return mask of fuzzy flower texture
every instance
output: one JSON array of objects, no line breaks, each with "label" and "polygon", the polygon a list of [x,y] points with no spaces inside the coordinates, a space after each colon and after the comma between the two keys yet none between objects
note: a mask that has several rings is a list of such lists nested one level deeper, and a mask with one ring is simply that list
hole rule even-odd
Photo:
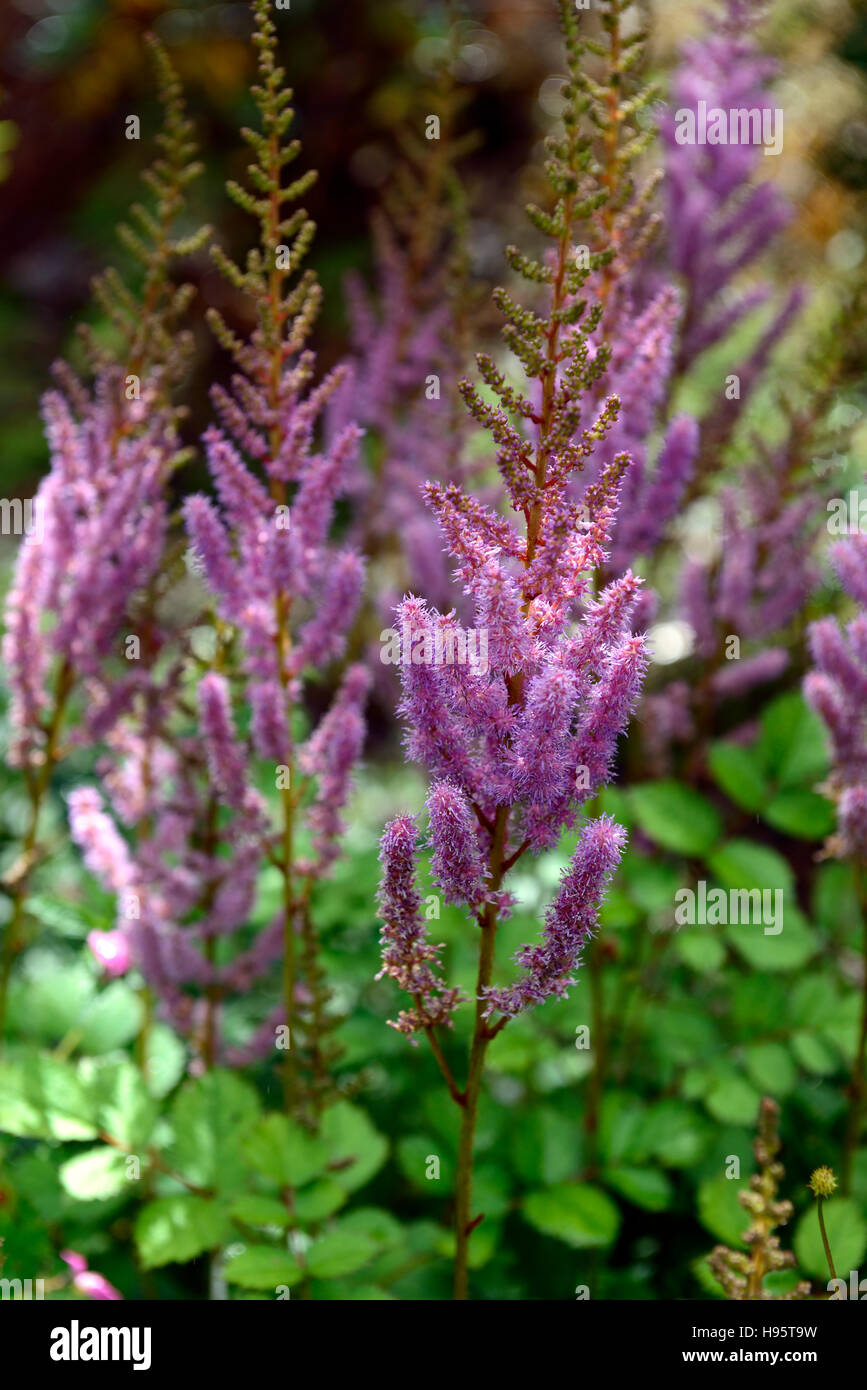
[{"label": "fuzzy flower texture", "polygon": [[[409,596],[397,610],[399,628],[413,634],[412,654],[401,665],[407,754],[427,767],[432,782],[427,805],[432,877],[447,901],[458,904],[488,937],[513,903],[502,881],[521,855],[551,849],[610,777],[618,737],[626,726],[646,669],[645,642],[631,630],[641,582],[628,570],[595,592],[594,579],[605,563],[629,454],[617,453],[576,501],[574,479],[614,429],[621,406],[617,395],[599,401],[597,388],[611,356],[607,348],[593,350],[603,310],[578,297],[605,255],[594,256],[586,269],[575,264],[573,228],[599,201],[579,185],[584,143],[579,132],[581,103],[577,99],[565,119],[565,135],[549,140],[549,177],[560,196],[552,215],[530,208],[531,219],[555,244],[547,264],[507,251],[512,268],[533,284],[548,286],[545,317],[518,305],[505,290],[495,296],[507,321],[503,336],[526,370],[528,391],[518,392],[486,354],[477,358],[482,377],[501,403],[493,408],[467,380],[460,387],[473,419],[494,437],[500,472],[517,525],[453,484],[429,483],[424,491],[475,611],[476,644],[455,618]],[[505,1019],[568,989],[625,841],[625,832],[605,815],[586,820],[537,944],[524,946],[516,957],[523,971],[514,985],[496,986],[480,973],[478,990],[488,1015]],[[383,970],[412,995],[415,1005],[392,1025],[408,1035],[449,1022],[460,998],[440,979],[437,948],[428,941],[415,877],[422,836],[412,816],[390,822],[382,841]],[[460,658],[487,635],[487,668]],[[567,18],[573,72],[577,69],[577,39]]]},{"label": "fuzzy flower texture", "polygon": [[837,803],[838,829],[827,848],[836,856],[867,858],[867,651],[867,536],[862,534],[847,538],[832,548],[832,561],[842,585],[859,609],[842,631],[834,618],[825,618],[811,625],[810,645],[815,669],[805,678],[805,695],[827,726],[831,737],[834,766],[829,789]]}]

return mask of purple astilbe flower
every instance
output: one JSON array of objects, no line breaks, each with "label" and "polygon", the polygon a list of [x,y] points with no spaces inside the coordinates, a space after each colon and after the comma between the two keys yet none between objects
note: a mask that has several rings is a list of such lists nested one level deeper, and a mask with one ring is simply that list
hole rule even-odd
[{"label": "purple astilbe flower", "polygon": [[674,745],[709,738],[726,706],[779,679],[788,668],[796,620],[818,577],[814,554],[816,539],[814,482],[805,469],[806,444],[812,435],[806,415],[793,418],[785,444],[770,450],[757,437],[751,441],[760,461],[741,471],[738,486],[726,485],[716,495],[718,531],[707,547],[707,558],[688,558],[679,575],[678,614],[692,630],[694,657],[702,663],[687,688],[680,664],[671,667],[668,688],[651,693],[643,706],[641,720],[657,771],[667,767]]},{"label": "purple astilbe flower", "polygon": [[[417,826],[409,815],[391,822],[383,841],[384,876],[380,893],[385,972],[398,980],[415,1001],[396,1026],[409,1035],[424,1030],[461,1118],[455,1197],[455,1298],[467,1298],[474,1132],[488,1046],[513,1015],[568,988],[626,836],[606,818],[584,820],[573,865],[548,916],[544,941],[519,954],[526,975],[511,989],[495,984],[497,928],[512,905],[504,880],[524,854],[547,849],[578,824],[583,809],[612,774],[616,747],[638,696],[646,666],[644,639],[631,629],[640,583],[630,571],[605,583],[603,571],[631,456],[611,441],[622,415],[620,397],[601,381],[612,354],[604,341],[606,306],[623,277],[626,254],[622,210],[629,197],[615,127],[630,120],[630,79],[619,58],[619,5],[605,6],[611,63],[608,90],[585,79],[576,10],[564,0],[560,8],[568,61],[562,130],[546,140],[552,208],[529,207],[531,222],[552,244],[552,254],[535,259],[510,246],[506,254],[512,269],[533,287],[534,307],[523,306],[504,288],[494,298],[506,321],[502,336],[527,379],[515,385],[488,353],[476,358],[488,395],[462,380],[460,391],[474,420],[490,437],[512,517],[507,521],[458,486],[427,485],[425,494],[474,610],[473,628],[410,595],[397,611],[407,755],[424,763],[433,784],[428,805],[433,874],[448,899],[462,906],[480,940],[473,1030],[465,1088],[459,1088],[437,1038],[437,1024],[449,1021],[458,999],[433,971],[416,882]],[[607,165],[602,169],[581,126],[588,108],[605,136]],[[600,249],[576,256],[576,230],[608,206],[595,224]],[[637,344],[636,391],[650,369]],[[655,349],[668,337],[663,308]],[[486,662],[468,660],[476,652],[485,644]],[[584,490],[576,483],[587,466]]]},{"label": "purple astilbe flower", "polygon": [[[756,176],[764,173],[765,153],[762,142],[744,139],[719,144],[690,142],[684,111],[698,119],[699,102],[709,111],[722,110],[728,126],[730,110],[774,114],[774,104],[768,88],[777,66],[760,50],[755,34],[764,6],[756,0],[721,0],[716,12],[707,16],[707,32],[684,44],[680,65],[674,74],[670,103],[660,125],[666,155],[667,229],[670,267],[679,275],[685,298],[677,366],[680,374],[700,353],[718,343],[750,315],[771,302],[771,287],[761,284],[738,290],[740,272],[751,269],[792,216],[789,205],[773,184]],[[710,467],[735,426],[774,349],[803,302],[802,290],[795,286],[771,315],[747,356],[735,369],[740,382],[738,401],[722,400],[702,426],[702,467]]]},{"label": "purple astilbe flower", "polygon": [[427,805],[433,849],[432,876],[442,890],[447,901],[477,907],[483,903],[487,895],[488,870],[479,846],[479,826],[461,789],[445,780],[433,785]]},{"label": "purple astilbe flower", "polygon": [[810,625],[809,642],[814,669],[805,677],[804,695],[823,720],[830,734],[833,768],[827,789],[837,803],[837,833],[829,839],[828,851],[838,857],[867,858],[867,536],[857,534],[835,544],[831,550],[832,563],[844,590],[859,607],[855,615],[842,627],[831,617]]},{"label": "purple astilbe flower", "polygon": [[52,464],[33,501],[35,525],[22,543],[6,606],[3,658],[10,690],[13,736],[9,757],[14,766],[28,767],[40,761],[48,736],[44,722],[60,690],[67,692],[89,681],[103,687],[111,674],[123,689],[127,680],[120,673],[131,599],[152,580],[161,565],[167,521],[164,487],[179,447],[170,412],[159,408],[157,388],[144,385],[140,401],[125,401],[121,373],[108,371],[99,380],[82,416],[77,419],[66,399],[55,391],[45,396],[44,411]]},{"label": "purple astilbe flower", "polygon": [[497,1010],[504,1016],[511,1017],[553,996],[560,997],[574,981],[574,973],[582,950],[596,923],[598,907],[611,876],[618,865],[626,839],[626,832],[608,816],[601,816],[584,827],[556,897],[547,912],[542,944],[522,947],[516,958],[526,972],[515,985],[487,990],[486,1012],[490,1014]]},{"label": "purple astilbe flower", "polygon": [[[244,132],[258,159],[250,178],[265,199],[230,184],[229,192],[260,222],[260,246],[243,271],[218,250],[214,256],[232,285],[251,300],[257,324],[247,341],[230,330],[218,313],[211,316],[216,335],[236,363],[229,385],[211,393],[222,427],[209,427],[203,441],[216,497],[190,496],[182,507],[191,551],[205,579],[215,651],[209,663],[193,654],[175,670],[146,741],[130,726],[114,732],[102,785],[130,838],[128,872],[122,885],[113,868],[119,838],[107,816],[76,817],[72,833],[90,833],[89,858],[110,889],[122,888],[132,959],[155,991],[165,1017],[192,1041],[195,1066],[265,1054],[275,1048],[277,1027],[290,1028],[284,1076],[287,1104],[316,1119],[328,1081],[320,1038],[328,995],[317,960],[313,891],[339,852],[342,818],[365,733],[363,713],[368,677],[359,666],[347,670],[331,706],[304,738],[304,690],[312,668],[321,672],[342,655],[359,601],[365,571],[357,553],[330,540],[336,505],[351,483],[361,431],[349,421],[324,443],[321,413],[347,375],[342,367],[315,385],[315,359],[305,346],[322,294],[311,270],[290,283],[310,244],[314,227],[302,209],[285,216],[285,205],[310,187],[311,173],[284,187],[283,171],[298,149],[285,141],[289,96],[276,63],[276,33],[267,0],[254,0],[260,81],[253,90],[264,133]],[[254,935],[250,928],[263,863],[274,865],[281,879],[281,910]],[[261,987],[269,1015],[245,1041],[229,1014],[234,996],[247,994]],[[282,956],[281,1009],[265,997],[272,968]],[[264,776],[278,791],[274,813],[255,785]]]},{"label": "purple astilbe flower", "polygon": [[[594,204],[585,179],[582,194],[566,195],[586,145],[572,119],[562,139],[551,139],[551,179],[561,196],[554,216],[533,212],[534,221],[556,241],[554,268],[512,254],[529,281],[548,285],[550,302],[546,318],[522,309],[502,290],[496,297],[508,320],[507,339],[535,385],[533,398],[520,394],[484,354],[478,359],[485,381],[502,403],[492,407],[467,380],[460,387],[472,416],[494,437],[500,473],[518,523],[501,518],[455,486],[428,485],[426,495],[475,611],[475,627],[466,632],[454,619],[409,596],[398,610],[407,755],[424,763],[434,781],[428,805],[433,874],[448,900],[462,904],[485,933],[495,932],[504,875],[525,852],[547,849],[579,821],[581,808],[611,776],[616,745],[639,694],[646,665],[644,642],[630,627],[641,582],[629,572],[593,593],[590,580],[605,562],[629,455],[618,453],[576,501],[572,485],[575,475],[617,428],[621,401],[596,389],[609,352],[597,342],[602,306],[581,307],[582,292],[605,258],[594,256],[587,268],[576,261],[567,229]],[[598,895],[583,902],[571,926],[582,940],[624,839],[607,821],[585,825],[582,856],[595,844],[606,873],[576,864],[576,876]],[[389,828],[386,844],[402,846],[399,901],[409,903],[408,922],[417,924],[412,873],[414,822],[404,817]],[[539,975],[538,999],[559,993],[578,956],[577,947],[567,966]],[[487,665],[448,658],[446,633],[460,652],[487,640]],[[555,917],[564,935],[577,898],[564,892]],[[574,72],[580,45],[567,7],[564,20]],[[490,997],[490,957],[479,979],[478,996]],[[423,1011],[406,1017],[402,1031],[425,1026]],[[416,924],[393,935],[417,943]],[[396,888],[386,894],[393,917]]]},{"label": "purple astilbe flower", "polygon": [[377,978],[388,974],[415,1000],[415,1009],[402,1012],[390,1025],[410,1037],[417,1031],[451,1023],[451,1015],[461,999],[460,991],[447,988],[438,975],[440,946],[430,945],[421,912],[422,902],[416,887],[418,832],[413,816],[401,816],[390,822],[382,836],[380,857],[384,870],[378,896],[380,914],[383,924],[381,935],[383,967]]},{"label": "purple astilbe flower", "polygon": [[[686,139],[689,132],[678,112],[689,111],[697,118],[700,101],[708,110],[732,111],[774,112],[769,86],[777,64],[761,52],[755,29],[765,10],[761,0],[721,0],[716,13],[706,15],[707,32],[684,43],[680,63],[673,78],[670,102],[660,126],[666,153],[667,230],[671,267],[682,276],[686,298],[680,352],[685,362],[723,338],[746,315],[766,303],[770,293],[765,285],[731,296],[731,284],[739,272],[752,265],[791,218],[791,209],[773,184],[754,177],[764,167],[764,147],[760,140],[740,139],[731,143],[700,143]],[[787,311],[779,311],[781,324]]]}]

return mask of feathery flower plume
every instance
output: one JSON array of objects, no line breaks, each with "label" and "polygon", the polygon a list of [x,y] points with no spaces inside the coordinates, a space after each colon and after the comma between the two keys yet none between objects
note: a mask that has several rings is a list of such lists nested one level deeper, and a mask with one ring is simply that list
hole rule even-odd
[{"label": "feathery flower plume", "polygon": [[[284,1077],[287,1107],[314,1120],[330,1087],[329,996],[318,963],[312,900],[316,883],[338,855],[343,815],[365,734],[363,710],[369,677],[359,666],[347,670],[331,708],[305,737],[304,685],[312,667],[322,670],[341,656],[363,584],[363,565],[357,554],[330,541],[335,507],[353,468],[361,431],[349,422],[324,446],[320,415],[346,373],[340,368],[314,386],[314,357],[305,345],[322,297],[312,270],[296,276],[315,231],[304,210],[286,209],[310,187],[314,173],[284,184],[283,170],[298,155],[298,142],[285,139],[293,115],[277,58],[277,36],[267,0],[254,0],[259,82],[252,88],[262,127],[241,132],[254,153],[249,190],[232,182],[229,194],[259,222],[260,241],[241,268],[217,247],[213,257],[239,296],[238,312],[255,311],[255,327],[244,339],[213,311],[211,325],[237,367],[228,388],[214,388],[213,400],[223,428],[209,428],[203,440],[216,497],[190,496],[182,508],[192,551],[210,594],[214,652],[206,661],[189,652],[165,693],[145,755],[160,779],[134,770],[144,752],[132,727],[118,730],[104,784],[117,814],[135,838],[125,898],[135,909],[127,928],[134,962],[157,994],[165,1016],[191,1040],[199,1067],[272,1054],[288,1028]],[[283,885],[280,912],[253,938],[247,927],[256,902],[259,871],[266,860],[277,868]],[[229,1005],[261,985],[269,1016],[243,1039]],[[255,784],[269,764],[279,795],[277,825]],[[282,960],[282,1009],[266,998],[268,974]],[[91,844],[90,861],[101,868],[114,842],[100,821],[101,856]],[[301,853],[309,833],[313,854]]]},{"label": "feathery flower plume", "polygon": [[794,1253],[782,1249],[776,1230],[790,1220],[794,1210],[791,1202],[779,1200],[778,1193],[784,1170],[777,1157],[782,1145],[779,1136],[779,1106],[767,1096],[762,1100],[759,1111],[757,1135],[753,1147],[759,1171],[751,1177],[749,1188],[738,1193],[739,1201],[749,1214],[749,1227],[742,1237],[748,1248],[747,1252],[735,1251],[720,1244],[706,1259],[710,1268],[729,1300],[746,1301],[796,1301],[810,1297],[810,1285],[800,1280],[790,1292],[782,1294],[773,1293],[764,1286],[765,1276],[795,1266]]},{"label": "feathery flower plume", "polygon": [[[3,656],[11,692],[9,762],[22,769],[30,806],[19,871],[12,886],[13,912],[4,930],[0,975],[0,1039],[3,1035],[8,981],[20,943],[21,918],[38,852],[41,812],[56,767],[66,747],[99,744],[149,683],[128,660],[127,643],[139,644],[135,659],[154,655],[162,641],[153,592],[165,557],[168,520],[165,485],[187,454],[179,446],[177,424],[181,414],[171,398],[188,360],[191,336],[180,328],[193,291],[172,281],[174,262],[199,248],[208,229],[182,239],[174,234],[187,187],[199,171],[178,81],[159,42],[151,41],[164,117],[159,156],[144,177],[152,196],[152,207],[135,204],[120,236],[142,269],[140,285],[131,290],[113,270],[94,282],[94,296],[113,325],[115,351],[102,350],[91,333],[81,330],[93,379],[88,387],[63,363],[54,368],[64,392],[49,392],[42,406],[52,462],[32,504],[36,523],[20,549],[6,604]],[[84,709],[76,729],[67,740],[68,716],[77,705]]]},{"label": "feathery flower plume", "polygon": [[[418,997],[396,1025],[407,1034],[424,1029],[462,1115],[456,1209],[457,1248],[455,1297],[466,1298],[474,1124],[488,1044],[512,1016],[528,1006],[566,992],[626,835],[606,817],[585,821],[569,872],[548,915],[542,944],[520,951],[524,977],[511,989],[493,985],[497,923],[510,907],[503,880],[522,855],[552,846],[611,774],[616,744],[637,698],[646,664],[643,640],[630,627],[640,582],[629,572],[594,595],[590,578],[604,563],[629,455],[619,452],[575,501],[573,479],[614,429],[621,409],[617,396],[598,397],[597,385],[612,354],[604,344],[590,350],[604,313],[603,302],[590,303],[589,279],[612,263],[616,249],[606,244],[584,263],[574,255],[575,226],[593,216],[609,195],[591,164],[592,146],[580,129],[590,104],[581,70],[582,46],[574,9],[564,1],[561,11],[569,65],[563,133],[549,137],[546,171],[554,194],[552,211],[530,207],[530,219],[554,245],[547,263],[509,249],[510,265],[545,295],[545,309],[524,307],[505,289],[494,296],[506,320],[503,336],[525,371],[530,391],[513,387],[487,354],[478,356],[479,371],[498,404],[492,404],[467,380],[461,392],[475,421],[493,437],[497,462],[515,520],[501,518],[455,486],[427,485],[426,495],[475,610],[475,627],[468,633],[455,618],[409,596],[398,610],[398,626],[417,635],[402,669],[407,754],[425,764],[433,781],[428,807],[433,874],[448,899],[463,906],[481,932],[474,1029],[466,1088],[459,1091],[439,1047],[435,1025],[447,1021],[460,999],[432,974],[437,949],[426,942],[415,881],[417,832],[411,816],[391,821],[383,840],[384,969]],[[435,658],[449,637],[460,652],[483,633],[489,638],[487,667]]]}]

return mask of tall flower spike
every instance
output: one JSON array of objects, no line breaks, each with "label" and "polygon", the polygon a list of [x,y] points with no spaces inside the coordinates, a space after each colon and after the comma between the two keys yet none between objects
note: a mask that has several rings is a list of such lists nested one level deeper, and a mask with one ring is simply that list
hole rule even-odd
[{"label": "tall flower spike", "polygon": [[[212,400],[224,428],[210,428],[204,440],[219,505],[200,497],[188,498],[183,509],[193,549],[200,556],[228,642],[237,636],[241,681],[232,685],[215,670],[199,682],[200,720],[211,786],[236,814],[237,853],[246,867],[256,862],[250,839],[277,864],[283,884],[282,925],[267,927],[262,939],[230,962],[222,985],[245,988],[283,949],[282,1018],[293,1039],[284,1078],[287,1107],[302,1106],[314,1120],[327,1090],[322,1043],[327,992],[319,964],[313,890],[339,853],[342,815],[366,732],[362,713],[368,679],[358,666],[348,670],[329,710],[299,747],[293,734],[310,668],[322,670],[341,655],[359,603],[365,571],[354,549],[337,550],[330,538],[338,497],[351,492],[361,430],[346,418],[329,436],[321,414],[348,375],[342,366],[314,386],[315,358],[305,345],[322,297],[312,270],[299,271],[315,230],[304,209],[288,210],[312,185],[313,171],[285,184],[283,171],[299,154],[299,141],[285,139],[293,114],[277,58],[277,35],[268,0],[253,0],[259,81],[252,87],[261,127],[241,132],[255,158],[249,169],[250,188],[230,183],[229,194],[259,224],[259,244],[239,267],[218,247],[214,258],[256,323],[251,335],[241,339],[220,314],[211,314],[212,327],[237,366],[229,390],[215,389]],[[251,792],[257,756],[271,762],[280,794],[279,827],[262,832],[262,807]],[[224,893],[210,902],[217,915],[213,930],[239,925],[246,898]],[[233,730],[233,703],[251,710],[249,734],[243,744]],[[312,834],[313,858],[301,859],[298,848],[301,824]],[[269,1042],[264,1024],[257,1041],[229,1050],[234,1058]]]},{"label": "tall flower spike", "polygon": [[706,1260],[728,1299],[740,1301],[796,1301],[810,1297],[810,1284],[800,1280],[789,1292],[781,1294],[766,1288],[764,1282],[766,1276],[794,1266],[795,1258],[791,1251],[782,1250],[776,1230],[790,1220],[794,1210],[791,1202],[778,1200],[778,1190],[785,1171],[777,1157],[781,1147],[779,1135],[779,1106],[767,1096],[761,1102],[758,1119],[758,1131],[753,1147],[759,1171],[751,1177],[749,1187],[738,1194],[739,1201],[749,1214],[749,1226],[743,1237],[748,1252],[736,1251],[718,1245]]},{"label": "tall flower spike", "polygon": [[[613,266],[606,288],[613,296],[622,270],[617,247],[605,243],[585,259],[574,255],[576,231],[622,190],[602,183],[583,124],[592,103],[581,69],[582,49],[574,7],[563,0],[561,11],[569,67],[562,131],[548,138],[546,171],[552,192],[551,207],[528,209],[533,224],[551,243],[550,254],[538,260],[509,249],[509,264],[531,287],[532,307],[502,288],[494,297],[506,320],[503,336],[528,380],[515,385],[488,354],[477,358],[487,394],[465,379],[460,388],[475,423],[489,434],[515,521],[508,523],[458,487],[429,486],[425,491],[476,614],[470,631],[413,596],[407,597],[398,611],[408,755],[424,763],[433,782],[428,803],[434,877],[448,898],[461,904],[480,935],[474,1026],[465,1090],[458,1090],[435,1036],[438,1001],[447,996],[449,1016],[457,996],[428,978],[431,954],[420,919],[416,869],[416,827],[410,816],[391,823],[383,840],[383,966],[416,1000],[397,1025],[408,1035],[424,1029],[462,1115],[456,1194],[456,1298],[466,1298],[473,1137],[487,1047],[510,1018],[531,1004],[562,995],[571,980],[625,838],[607,817],[584,824],[571,866],[546,920],[544,941],[519,953],[526,974],[512,987],[493,985],[497,926],[512,902],[504,881],[521,856],[553,845],[611,774],[617,742],[637,697],[645,667],[644,638],[632,634],[630,623],[639,583],[629,571],[595,599],[592,580],[606,560],[629,456],[621,450],[594,471],[579,503],[574,479],[608,442],[620,415],[620,400],[601,385],[611,353],[599,334],[605,306],[593,293],[593,277]],[[487,650],[484,664],[454,656],[459,635],[465,652]],[[610,18],[624,7],[619,0],[605,9]]]}]

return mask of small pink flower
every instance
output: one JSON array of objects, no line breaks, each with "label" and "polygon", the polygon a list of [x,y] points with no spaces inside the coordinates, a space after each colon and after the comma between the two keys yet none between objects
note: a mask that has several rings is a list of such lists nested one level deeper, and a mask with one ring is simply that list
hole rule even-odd
[{"label": "small pink flower", "polygon": [[97,930],[88,933],[87,943],[94,957],[107,975],[113,978],[124,975],[130,969],[131,959],[130,947],[126,936],[120,929],[107,931]]},{"label": "small pink flower", "polygon": [[74,1251],[66,1250],[61,1253],[61,1258],[66,1262],[73,1274],[72,1281],[73,1287],[88,1298],[98,1301],[122,1301],[122,1294],[99,1273],[89,1270],[85,1257]]}]

